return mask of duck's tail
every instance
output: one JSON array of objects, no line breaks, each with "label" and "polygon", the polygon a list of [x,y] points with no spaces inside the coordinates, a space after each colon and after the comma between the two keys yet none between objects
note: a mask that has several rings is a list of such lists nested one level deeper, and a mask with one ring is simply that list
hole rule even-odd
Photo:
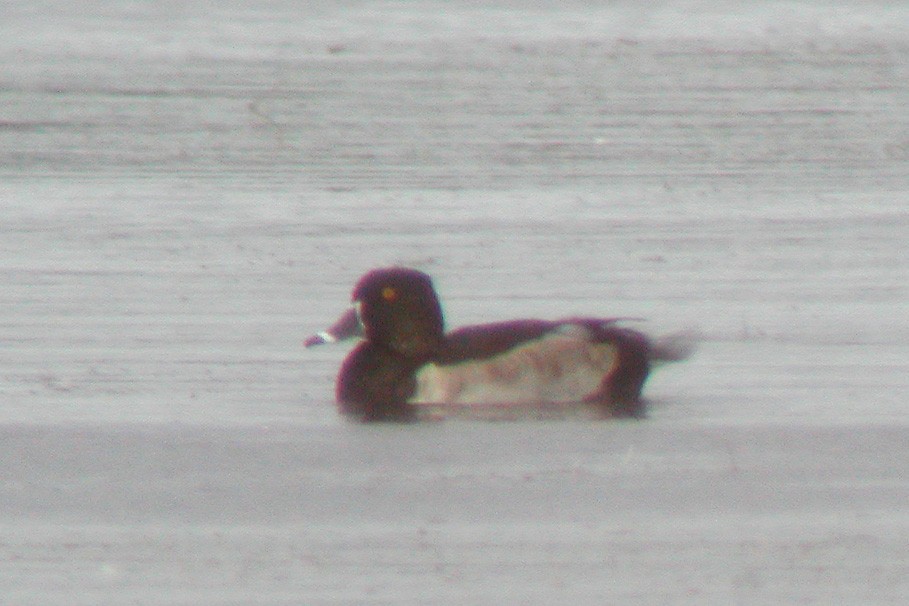
[{"label": "duck's tail", "polygon": [[684,331],[661,336],[656,338],[651,341],[649,354],[650,361],[659,365],[666,363],[677,362],[685,360],[691,357],[697,348],[698,336],[694,331]]}]

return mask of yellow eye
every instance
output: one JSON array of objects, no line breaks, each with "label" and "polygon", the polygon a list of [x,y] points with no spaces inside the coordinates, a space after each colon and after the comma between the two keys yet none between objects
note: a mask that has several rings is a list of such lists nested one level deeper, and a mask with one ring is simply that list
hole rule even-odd
[{"label": "yellow eye", "polygon": [[396,300],[398,295],[397,291],[391,287],[384,287],[381,294],[383,299],[389,302],[392,302]]}]

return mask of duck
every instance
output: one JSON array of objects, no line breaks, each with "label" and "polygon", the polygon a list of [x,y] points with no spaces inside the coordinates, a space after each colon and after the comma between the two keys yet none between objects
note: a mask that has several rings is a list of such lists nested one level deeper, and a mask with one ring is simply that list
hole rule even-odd
[{"label": "duck", "polygon": [[340,414],[361,422],[410,421],[444,416],[454,410],[480,416],[496,411],[507,416],[521,416],[515,411],[533,411],[534,416],[557,416],[578,408],[597,418],[643,418],[646,412],[641,392],[654,363],[680,361],[688,357],[694,345],[688,337],[656,340],[626,325],[628,318],[569,317],[557,320],[521,319],[466,326],[446,333],[441,304],[430,275],[416,269],[397,266],[373,269],[361,277],[352,290],[350,307],[329,327],[304,340],[305,347],[360,339],[341,365],[336,382],[335,396]]}]

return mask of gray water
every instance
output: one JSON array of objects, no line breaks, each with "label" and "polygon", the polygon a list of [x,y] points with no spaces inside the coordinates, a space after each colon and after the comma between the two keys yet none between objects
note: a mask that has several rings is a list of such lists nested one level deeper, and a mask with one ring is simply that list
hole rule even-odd
[{"label": "gray water", "polygon": [[[909,4],[856,2],[702,3],[677,1],[642,8],[636,3],[313,3],[222,3],[212,6],[144,2],[40,3],[0,8],[0,276],[0,494],[0,586],[14,603],[526,603],[899,602],[907,591],[907,323],[909,147]],[[447,423],[401,428],[351,426],[339,419],[332,402],[334,376],[346,349],[303,350],[302,339],[336,318],[362,272],[387,263],[415,266],[434,275],[451,326],[499,319],[590,314],[647,318],[636,326],[654,334],[690,329],[702,337],[694,359],[656,372],[647,387],[651,416],[640,423]]]}]

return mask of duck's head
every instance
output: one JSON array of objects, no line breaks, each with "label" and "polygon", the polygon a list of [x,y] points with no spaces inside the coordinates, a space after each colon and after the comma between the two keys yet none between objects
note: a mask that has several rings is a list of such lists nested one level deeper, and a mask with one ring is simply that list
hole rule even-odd
[{"label": "duck's head", "polygon": [[385,348],[409,358],[418,359],[431,357],[441,347],[444,337],[444,325],[441,307],[430,277],[424,273],[410,268],[393,267],[371,270],[356,283],[351,296],[352,304],[350,309],[330,328],[306,340],[306,347],[361,336],[375,346]]}]

